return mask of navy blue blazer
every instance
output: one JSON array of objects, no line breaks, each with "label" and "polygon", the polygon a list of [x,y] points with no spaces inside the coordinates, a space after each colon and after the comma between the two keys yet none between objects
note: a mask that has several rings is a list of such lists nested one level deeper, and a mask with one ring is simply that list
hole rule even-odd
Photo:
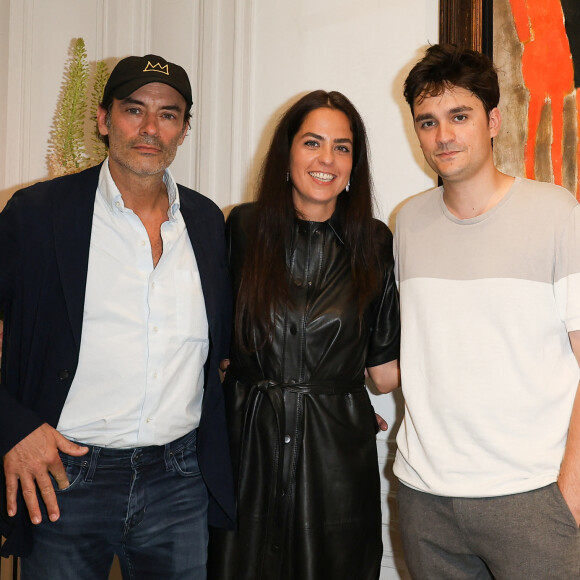
[{"label": "navy blue blazer", "polygon": [[[77,174],[40,183],[16,192],[0,215],[0,303],[5,319],[0,398],[0,452],[2,456],[18,442],[44,422],[56,427],[78,364],[93,211],[100,165]],[[205,370],[205,386],[197,445],[199,465],[210,494],[209,521],[211,525],[232,528],[234,515],[234,497],[222,389],[218,372],[219,362],[228,356],[231,325],[232,299],[226,259],[223,214],[213,202],[193,190],[179,186],[181,210],[198,264],[209,326],[210,348]],[[4,477],[0,469],[0,531],[7,539],[1,553],[23,555],[30,549],[30,526],[25,505],[20,501],[16,518],[7,518]]]}]

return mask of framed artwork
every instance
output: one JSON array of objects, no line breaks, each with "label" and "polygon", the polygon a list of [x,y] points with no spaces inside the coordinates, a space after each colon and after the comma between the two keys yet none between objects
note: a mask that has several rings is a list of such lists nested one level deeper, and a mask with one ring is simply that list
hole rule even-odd
[{"label": "framed artwork", "polygon": [[493,58],[498,71],[501,91],[500,110],[503,114],[501,131],[494,143],[494,155],[497,166],[504,172],[559,184],[567,188],[580,200],[579,176],[580,172],[580,78],[580,2],[576,0],[440,0],[440,39],[483,51]]},{"label": "framed artwork", "polygon": [[439,42],[447,42],[469,47],[469,48],[480,51],[492,56],[493,29],[492,11],[493,7],[493,0],[440,0]]}]

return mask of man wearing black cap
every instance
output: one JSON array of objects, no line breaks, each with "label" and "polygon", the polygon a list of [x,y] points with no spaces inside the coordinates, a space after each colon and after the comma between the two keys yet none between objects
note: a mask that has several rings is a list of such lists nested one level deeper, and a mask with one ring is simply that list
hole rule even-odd
[{"label": "man wearing black cap", "polygon": [[227,356],[231,318],[231,297],[225,257],[223,216],[215,204],[194,191],[176,184],[168,169],[188,130],[192,95],[188,76],[182,68],[155,55],[123,58],[111,73],[97,112],[97,129],[109,147],[109,155],[102,165],[72,176],[44,182],[17,192],[0,215],[0,301],[6,318],[0,398],[0,452],[3,456],[0,523],[5,542],[2,554],[22,555],[22,580],[106,579],[116,553],[126,578],[204,579],[208,524],[232,527],[233,494],[218,363]]}]

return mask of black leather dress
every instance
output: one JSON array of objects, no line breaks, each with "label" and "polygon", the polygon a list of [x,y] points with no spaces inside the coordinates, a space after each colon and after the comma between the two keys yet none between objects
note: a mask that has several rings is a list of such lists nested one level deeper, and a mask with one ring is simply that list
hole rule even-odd
[{"label": "black leather dress", "polygon": [[[210,537],[209,580],[377,580],[382,556],[380,486],[376,447],[376,419],[364,383],[364,367],[378,365],[399,357],[399,322],[398,299],[393,273],[392,236],[386,225],[376,222],[384,263],[384,283],[382,291],[367,309],[361,333],[356,302],[352,297],[350,266],[337,217],[323,223],[296,220],[291,247],[286,251],[290,277],[292,304],[277,315],[273,340],[251,355],[234,350],[224,385],[234,461],[238,479],[238,528],[234,533],[213,529]],[[228,220],[231,271],[236,289],[245,252],[248,228],[253,214],[253,203],[235,207]]]}]

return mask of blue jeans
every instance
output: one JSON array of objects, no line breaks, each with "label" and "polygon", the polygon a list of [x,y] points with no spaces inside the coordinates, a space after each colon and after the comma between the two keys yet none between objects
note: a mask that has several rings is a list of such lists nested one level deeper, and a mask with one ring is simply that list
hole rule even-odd
[{"label": "blue jeans", "polygon": [[113,449],[91,446],[87,455],[80,457],[61,455],[70,483],[66,490],[56,490],[61,516],[57,522],[49,522],[44,511],[42,523],[35,527],[33,551],[29,557],[21,559],[22,580],[107,580],[115,553],[118,554],[124,580],[205,580],[208,536],[207,517],[208,494],[198,466],[196,447],[196,431],[166,445],[127,449]]}]

